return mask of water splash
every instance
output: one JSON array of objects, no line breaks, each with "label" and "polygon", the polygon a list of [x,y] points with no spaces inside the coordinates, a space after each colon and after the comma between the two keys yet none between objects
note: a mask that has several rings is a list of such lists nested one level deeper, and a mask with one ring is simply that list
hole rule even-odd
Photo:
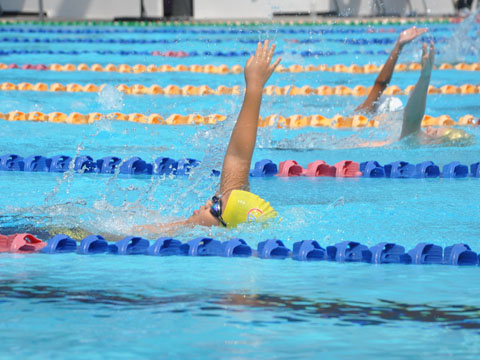
[{"label": "water splash", "polygon": [[[465,62],[470,58],[478,60],[480,53],[480,29],[476,20],[480,13],[480,8],[470,14],[466,19],[461,22],[446,43],[441,49],[440,55],[436,59],[436,63],[446,62],[450,63]],[[471,36],[468,35],[476,31],[476,33]]]},{"label": "water splash", "polygon": [[98,102],[103,110],[111,111],[116,110],[120,110],[124,106],[123,99],[123,93],[116,89],[114,86],[107,84],[98,94]]}]

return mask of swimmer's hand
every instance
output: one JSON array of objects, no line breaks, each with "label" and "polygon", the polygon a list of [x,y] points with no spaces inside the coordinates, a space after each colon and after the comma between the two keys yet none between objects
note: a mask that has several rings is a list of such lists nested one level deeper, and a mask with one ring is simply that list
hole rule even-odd
[{"label": "swimmer's hand", "polygon": [[423,78],[427,78],[429,79],[431,74],[434,62],[435,54],[434,44],[431,40],[430,46],[430,50],[431,51],[427,52],[427,44],[423,44],[422,53],[422,66],[421,77]]},{"label": "swimmer's hand", "polygon": [[401,47],[402,46],[410,42],[423,34],[429,30],[426,28],[418,28],[414,26],[410,28],[401,32],[398,39],[398,43]]},{"label": "swimmer's hand", "polygon": [[277,66],[280,62],[282,58],[277,58],[271,66],[270,64],[272,60],[275,48],[275,45],[269,46],[269,40],[266,40],[263,45],[259,41],[255,55],[250,57],[246,64],[244,73],[247,86],[247,89],[253,89],[262,90],[266,83]]}]

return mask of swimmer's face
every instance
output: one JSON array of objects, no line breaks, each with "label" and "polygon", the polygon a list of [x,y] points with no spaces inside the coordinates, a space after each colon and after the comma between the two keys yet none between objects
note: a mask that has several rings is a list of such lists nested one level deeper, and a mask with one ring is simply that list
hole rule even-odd
[{"label": "swimmer's face", "polygon": [[221,225],[219,220],[211,214],[210,209],[213,204],[212,200],[208,200],[205,205],[200,207],[200,209],[194,211],[192,215],[187,219],[187,223],[190,223],[205,226],[219,226]]},{"label": "swimmer's face", "polygon": [[437,138],[442,137],[445,133],[447,129],[448,128],[443,127],[437,128],[431,127],[433,126],[428,126],[425,130],[425,134],[428,136],[432,138]]}]

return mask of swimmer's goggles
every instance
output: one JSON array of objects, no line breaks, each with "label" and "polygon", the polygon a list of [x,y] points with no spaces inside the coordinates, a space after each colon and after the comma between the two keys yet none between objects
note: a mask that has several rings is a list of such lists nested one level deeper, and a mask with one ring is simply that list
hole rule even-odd
[{"label": "swimmer's goggles", "polygon": [[225,221],[224,221],[222,217],[221,200],[219,197],[215,196],[213,196],[212,199],[213,204],[212,205],[210,208],[210,212],[215,218],[219,220],[221,224],[225,227],[227,227],[227,225]]}]

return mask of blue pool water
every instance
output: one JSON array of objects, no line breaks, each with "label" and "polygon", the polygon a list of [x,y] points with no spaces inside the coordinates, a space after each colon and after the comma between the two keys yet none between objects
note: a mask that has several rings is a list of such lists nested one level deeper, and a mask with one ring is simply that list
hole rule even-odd
[{"label": "blue pool water", "polygon": [[[480,352],[478,267],[416,266],[321,263],[249,259],[127,256],[33,255],[0,254],[0,359],[101,358],[236,358],[240,359],[347,358],[369,359],[380,356],[393,359],[446,358],[477,359]],[[124,235],[137,224],[177,220],[187,216],[214,193],[218,180],[209,176],[211,169],[220,169],[225,147],[241,104],[241,96],[164,97],[123,95],[112,90],[97,94],[78,93],[0,92],[0,112],[25,111],[156,113],[166,116],[173,113],[226,114],[227,121],[211,126],[165,126],[106,121],[78,126],[59,124],[1,121],[0,154],[43,155],[139,156],[150,161],[160,156],[197,158],[203,162],[189,178],[111,176],[98,174],[0,172],[0,233],[31,231],[59,226],[84,228],[96,233]],[[284,220],[266,228],[248,224],[233,230],[198,228],[181,230],[174,236],[183,241],[207,235],[223,240],[240,236],[255,248],[259,241],[278,237],[290,248],[295,241],[314,238],[324,247],[347,239],[371,246],[383,241],[400,243],[408,250],[424,240],[443,246],[464,242],[480,252],[479,179],[410,179],[265,178],[251,180],[251,190],[269,200]],[[15,43],[1,42],[5,49],[78,50],[117,50],[250,51],[253,45],[237,40],[274,38],[283,54],[283,64],[384,63],[385,56],[354,55],[354,51],[390,50],[392,45],[344,45],[327,39],[394,39],[403,27],[393,27],[397,33],[367,33],[368,27],[354,27],[359,32],[325,34],[323,43],[297,44],[289,40],[316,39],[321,35],[289,34],[277,30],[291,27],[248,28],[246,35],[189,33],[157,34],[126,33],[110,34],[1,33],[5,37],[76,38],[179,39],[177,43],[136,45]],[[261,128],[253,161],[268,158],[277,163],[292,158],[304,166],[320,158],[331,164],[347,159],[360,162],[374,159],[383,164],[398,160],[416,163],[430,159],[441,166],[455,160],[467,164],[479,161],[480,128],[466,128],[476,141],[462,146],[420,146],[401,141],[384,148],[356,148],[360,141],[398,137],[401,125],[393,118],[376,129],[342,130],[305,128],[296,130]],[[2,70],[3,81],[20,82],[170,85],[243,85],[243,75],[219,75],[180,73],[124,74],[115,73],[26,71]],[[83,55],[11,55],[0,57],[0,62],[33,63],[226,64],[244,64],[246,57],[223,58],[210,56],[178,58],[143,56],[104,56],[90,53]],[[327,116],[350,113],[363,99],[356,97],[319,96],[264,97],[261,114],[321,114]],[[458,34],[461,25],[431,25],[433,36],[447,40],[438,41],[438,61],[478,61],[477,24]],[[274,74],[269,85],[358,85],[371,86],[377,74],[314,73]],[[479,95],[429,95],[426,113],[435,116],[447,114],[455,119],[466,114],[480,115]],[[431,84],[435,86],[480,83],[478,72],[434,71]],[[395,73],[391,83],[403,88],[417,81],[418,72]],[[304,58],[292,51],[350,51],[351,55]],[[400,63],[420,59],[419,40],[405,47]],[[458,51],[459,37],[465,46]]]}]

